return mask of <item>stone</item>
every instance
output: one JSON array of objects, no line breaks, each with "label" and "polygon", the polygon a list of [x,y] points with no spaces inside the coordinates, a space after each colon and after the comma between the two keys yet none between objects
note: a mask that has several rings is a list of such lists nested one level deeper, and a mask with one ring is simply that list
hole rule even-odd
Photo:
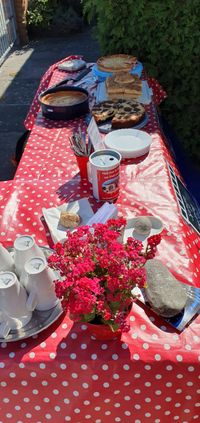
[{"label": "stone", "polygon": [[159,260],[154,259],[152,260],[148,260],[145,265],[147,276],[147,288],[145,289],[145,293],[146,299],[152,308],[157,314],[167,318],[173,317],[182,311],[185,306],[187,299],[187,292],[183,284],[176,279],[171,273],[165,265]]},{"label": "stone", "polygon": [[152,225],[152,224],[149,218],[145,216],[139,216],[139,217],[135,219],[134,224],[134,230],[137,234],[142,235],[149,235],[151,231]]}]

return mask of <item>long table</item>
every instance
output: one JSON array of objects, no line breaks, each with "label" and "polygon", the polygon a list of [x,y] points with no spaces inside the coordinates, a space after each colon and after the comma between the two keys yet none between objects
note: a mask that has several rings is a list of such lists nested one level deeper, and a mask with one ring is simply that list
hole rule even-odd
[{"label": "long table", "polygon": [[[46,330],[30,338],[13,343],[5,342],[0,344],[1,391],[0,406],[0,422],[20,423],[53,421],[77,423],[88,421],[99,423],[143,423],[148,422],[163,423],[176,421],[182,423],[198,421],[200,417],[199,410],[199,372],[200,354],[199,315],[181,334],[139,302],[133,304],[129,317],[131,328],[127,334],[123,334],[120,340],[103,342],[92,339],[85,324],[74,323],[64,314]],[[25,123],[31,133],[14,180],[0,183],[0,241],[6,246],[11,246],[17,234],[29,234],[34,236],[39,245],[52,245],[50,234],[42,216],[42,207],[51,207],[86,196],[95,212],[102,204],[93,199],[91,184],[86,180],[81,180],[75,159],[69,145],[69,138],[76,127],[80,125],[86,130],[86,125],[83,119],[55,122],[43,118],[38,103],[38,93],[67,76],[55,64],[47,71],[42,80]],[[161,244],[158,249],[157,258],[161,259],[179,280],[194,286],[200,286],[199,269],[199,238],[193,228],[187,225],[181,216],[169,174],[168,163],[173,167],[175,173],[181,177],[165,141],[155,110],[155,104],[159,102],[166,96],[157,82],[149,77],[148,81],[154,91],[153,101],[146,109],[150,120],[144,129],[152,135],[153,141],[149,154],[136,160],[128,159],[121,163],[121,187],[117,205],[120,214],[124,216],[147,215],[155,215],[163,220],[164,228]]]}]

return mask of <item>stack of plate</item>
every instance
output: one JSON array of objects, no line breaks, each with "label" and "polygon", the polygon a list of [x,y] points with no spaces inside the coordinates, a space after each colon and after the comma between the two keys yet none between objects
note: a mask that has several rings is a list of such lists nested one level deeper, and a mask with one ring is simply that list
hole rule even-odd
[{"label": "stack of plate", "polygon": [[105,136],[104,142],[106,147],[110,149],[113,149],[117,151],[121,154],[123,158],[134,158],[142,156],[148,153],[149,151],[152,140],[152,137],[146,132],[135,129],[129,129],[121,129],[112,131]]}]

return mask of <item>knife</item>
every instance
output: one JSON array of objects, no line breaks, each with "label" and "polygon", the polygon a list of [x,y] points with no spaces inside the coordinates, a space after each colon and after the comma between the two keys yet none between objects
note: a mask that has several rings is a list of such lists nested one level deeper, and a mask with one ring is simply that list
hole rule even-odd
[{"label": "knife", "polygon": [[63,85],[69,81],[73,81],[76,82],[80,80],[91,71],[91,67],[89,67],[87,68],[78,74],[77,77],[73,78],[75,77],[68,77],[62,80],[62,81],[55,85],[48,88],[53,88],[58,87],[62,85]]}]

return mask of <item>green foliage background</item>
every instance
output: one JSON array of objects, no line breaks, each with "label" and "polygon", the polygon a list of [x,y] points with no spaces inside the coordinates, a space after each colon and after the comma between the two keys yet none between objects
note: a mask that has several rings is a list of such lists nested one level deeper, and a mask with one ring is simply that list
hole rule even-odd
[{"label": "green foliage background", "polygon": [[136,55],[143,64],[150,75],[156,77],[168,94],[168,98],[162,106],[162,110],[186,148],[189,153],[195,160],[200,161],[200,140],[199,121],[200,105],[199,101],[200,95],[199,90],[200,86],[199,82],[200,68],[199,64],[200,26],[200,0],[97,0],[82,0],[84,12],[90,21],[95,20],[96,24],[95,34],[99,41],[102,54],[125,53]]},{"label": "green foliage background", "polygon": [[54,31],[55,37],[59,33],[66,34],[80,29],[82,24],[82,5],[80,0],[29,0],[28,5],[27,18],[28,28],[39,28],[44,31]]}]

